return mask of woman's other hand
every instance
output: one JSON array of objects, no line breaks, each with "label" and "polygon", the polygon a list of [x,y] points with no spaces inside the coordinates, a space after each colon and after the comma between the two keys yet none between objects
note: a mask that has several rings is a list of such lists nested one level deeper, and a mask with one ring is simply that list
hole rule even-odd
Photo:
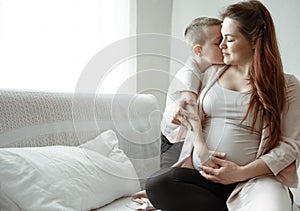
[{"label": "woman's other hand", "polygon": [[217,164],[219,168],[214,168],[210,166],[206,165],[200,165],[201,170],[200,173],[206,179],[216,183],[226,184],[230,184],[238,182],[244,180],[243,175],[242,167],[238,165],[233,162],[215,157],[216,156],[211,156],[210,159],[216,166]]}]

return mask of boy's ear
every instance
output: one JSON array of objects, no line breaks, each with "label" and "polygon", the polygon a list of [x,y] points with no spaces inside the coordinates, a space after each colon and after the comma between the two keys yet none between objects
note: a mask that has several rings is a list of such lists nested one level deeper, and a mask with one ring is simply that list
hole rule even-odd
[{"label": "boy's ear", "polygon": [[198,44],[196,44],[195,46],[194,44],[193,50],[194,54],[198,56],[202,56],[202,46]]}]

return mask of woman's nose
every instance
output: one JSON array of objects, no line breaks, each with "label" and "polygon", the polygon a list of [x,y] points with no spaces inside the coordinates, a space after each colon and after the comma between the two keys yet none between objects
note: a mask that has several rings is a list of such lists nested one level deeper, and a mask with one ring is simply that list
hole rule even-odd
[{"label": "woman's nose", "polygon": [[224,39],[223,38],[220,44],[219,43],[219,48],[222,49],[224,49],[226,47],[224,43]]}]

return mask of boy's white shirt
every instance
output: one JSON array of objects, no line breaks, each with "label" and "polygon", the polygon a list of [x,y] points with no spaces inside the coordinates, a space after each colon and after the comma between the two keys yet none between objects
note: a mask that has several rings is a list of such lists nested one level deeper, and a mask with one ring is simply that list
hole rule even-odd
[{"label": "boy's white shirt", "polygon": [[203,73],[212,65],[204,60],[201,61],[201,67],[191,55],[187,60],[183,67],[177,72],[175,76],[171,82],[168,90],[165,109],[161,123],[161,131],[167,138],[171,143],[179,142],[184,141],[187,131],[184,127],[171,123],[171,116],[170,112],[172,111],[172,106],[174,106],[176,102],[180,99],[182,91],[190,91],[198,95],[200,90],[201,80],[202,82]]}]

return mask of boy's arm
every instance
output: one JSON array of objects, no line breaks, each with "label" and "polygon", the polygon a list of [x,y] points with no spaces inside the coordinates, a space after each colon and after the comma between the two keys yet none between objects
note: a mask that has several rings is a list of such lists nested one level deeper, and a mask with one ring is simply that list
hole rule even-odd
[{"label": "boy's arm", "polygon": [[[185,116],[189,115],[186,110],[185,109],[185,105],[190,103],[187,99],[183,99],[180,92],[190,92],[194,95],[191,99],[196,99],[200,88],[202,73],[208,68],[210,64],[202,65],[199,67],[193,57],[190,57],[185,64],[177,73],[171,82],[168,90],[165,110],[161,124],[161,130],[163,134],[167,137],[170,142],[182,141],[185,135],[186,131],[186,127],[190,126],[189,122],[183,119],[181,113],[187,113]],[[183,123],[184,127],[177,127]]]}]

